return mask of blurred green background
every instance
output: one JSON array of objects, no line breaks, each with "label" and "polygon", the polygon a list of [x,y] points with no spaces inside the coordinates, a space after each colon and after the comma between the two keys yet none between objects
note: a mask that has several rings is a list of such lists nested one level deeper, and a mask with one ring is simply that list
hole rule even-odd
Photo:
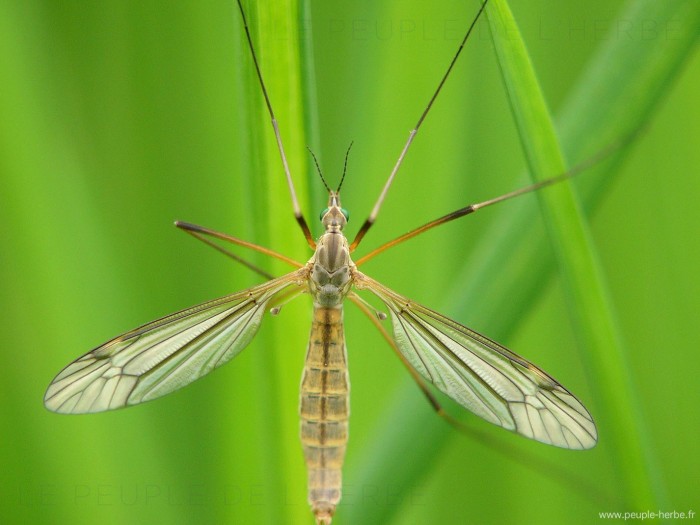
[{"label": "blurred green background", "polygon": [[[46,385],[64,365],[101,342],[158,316],[256,284],[259,278],[170,226],[175,218],[194,222],[269,246],[301,261],[311,256],[293,220],[271,130],[242,38],[239,16],[231,1],[183,2],[64,2],[0,1],[0,266],[2,401],[0,444],[0,512],[3,523],[312,523],[305,492],[306,477],[298,437],[298,389],[310,319],[310,301],[300,298],[264,324],[256,340],[231,365],[162,400],[119,412],[71,417],[50,414],[41,404]],[[507,455],[456,432],[437,417],[372,326],[351,306],[346,313],[352,394],[351,436],[345,472],[345,494],[334,523],[592,523],[601,511],[698,511],[698,312],[700,308],[699,258],[700,62],[694,50],[700,19],[700,7],[692,0],[663,2],[669,19],[656,18],[648,0],[571,3],[513,0],[512,7],[572,165],[589,157],[643,120],[647,130],[611,162],[580,177],[580,186],[606,180],[597,204],[586,207],[634,389],[646,459],[656,482],[648,509],[624,495],[625,469],[606,439],[615,424],[599,418],[600,444],[590,452],[570,452],[533,443],[483,423],[446,402],[448,411],[512,451]],[[342,201],[351,213],[350,237],[365,217],[477,7],[477,2],[312,2],[302,5],[249,6],[248,14],[306,216],[318,234],[317,215],[325,205],[324,190],[308,164],[307,144],[317,153],[331,185],[340,178],[345,148],[354,140]],[[573,333],[549,249],[542,249],[535,264],[521,254],[545,229],[537,215],[521,227],[517,245],[501,244],[516,210],[537,205],[531,196],[497,206],[403,244],[362,267],[364,271],[396,290],[497,339],[544,368],[580,397],[596,417],[610,409]],[[483,19],[447,86],[421,130],[377,222],[358,254],[449,211],[523,186],[525,163],[486,23]],[[627,53],[624,68],[589,68],[621,47]],[[250,258],[278,275],[287,268],[253,254]],[[591,97],[599,86],[607,96]]]}]

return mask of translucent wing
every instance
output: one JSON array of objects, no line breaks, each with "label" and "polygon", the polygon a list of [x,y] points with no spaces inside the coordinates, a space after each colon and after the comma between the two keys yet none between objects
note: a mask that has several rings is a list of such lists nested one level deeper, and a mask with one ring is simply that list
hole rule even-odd
[{"label": "translucent wing", "polygon": [[388,306],[392,320],[394,338],[400,352],[420,375],[458,403],[488,421],[540,442],[568,449],[589,449],[597,443],[597,430],[589,412],[573,395],[542,370],[495,342],[427,308],[412,302],[357,271],[356,286],[372,291]]},{"label": "translucent wing", "polygon": [[192,382],[233,358],[251,341],[258,329],[269,302],[274,296],[288,287],[301,285],[304,278],[303,271],[299,270],[245,291],[222,297],[159,319],[119,336],[96,348],[71,363],[57,375],[47,389],[44,400],[45,406],[50,410],[62,413],[88,413],[115,409],[148,401],[167,394]]}]

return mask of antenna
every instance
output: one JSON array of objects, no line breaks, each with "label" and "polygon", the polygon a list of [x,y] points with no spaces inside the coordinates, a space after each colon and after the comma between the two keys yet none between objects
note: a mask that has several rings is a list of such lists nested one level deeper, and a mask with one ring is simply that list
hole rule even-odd
[{"label": "antenna", "polygon": [[307,149],[311,155],[315,164],[318,173],[320,178],[323,183],[329,194],[333,192],[332,191],[323,176],[320,166],[316,157],[312,150],[307,145]]},{"label": "antenna", "polygon": [[336,191],[336,193],[340,193],[340,190],[344,181],[347,169],[348,159],[350,151],[355,141],[351,141],[349,146],[346,152],[345,157],[343,172],[340,182]]}]

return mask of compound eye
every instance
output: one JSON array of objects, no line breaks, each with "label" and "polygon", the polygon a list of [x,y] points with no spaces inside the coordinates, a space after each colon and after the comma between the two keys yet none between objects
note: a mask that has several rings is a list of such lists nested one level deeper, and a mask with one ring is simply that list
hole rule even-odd
[{"label": "compound eye", "polygon": [[341,212],[344,216],[347,222],[349,222],[350,215],[349,211],[344,208],[341,208]]},{"label": "compound eye", "polygon": [[320,214],[320,220],[322,221],[324,216],[329,212],[330,208],[325,208]]}]

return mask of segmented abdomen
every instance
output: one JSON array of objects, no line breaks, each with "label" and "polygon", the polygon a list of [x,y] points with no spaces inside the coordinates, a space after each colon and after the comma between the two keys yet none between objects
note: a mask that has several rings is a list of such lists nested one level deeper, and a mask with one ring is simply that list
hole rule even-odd
[{"label": "segmented abdomen", "polygon": [[331,308],[315,307],[313,320],[301,387],[300,413],[301,417],[301,436],[308,473],[308,500],[319,524],[329,524],[341,495],[341,472],[348,436],[349,398],[349,380],[347,368],[347,359],[342,320],[342,305]]}]

